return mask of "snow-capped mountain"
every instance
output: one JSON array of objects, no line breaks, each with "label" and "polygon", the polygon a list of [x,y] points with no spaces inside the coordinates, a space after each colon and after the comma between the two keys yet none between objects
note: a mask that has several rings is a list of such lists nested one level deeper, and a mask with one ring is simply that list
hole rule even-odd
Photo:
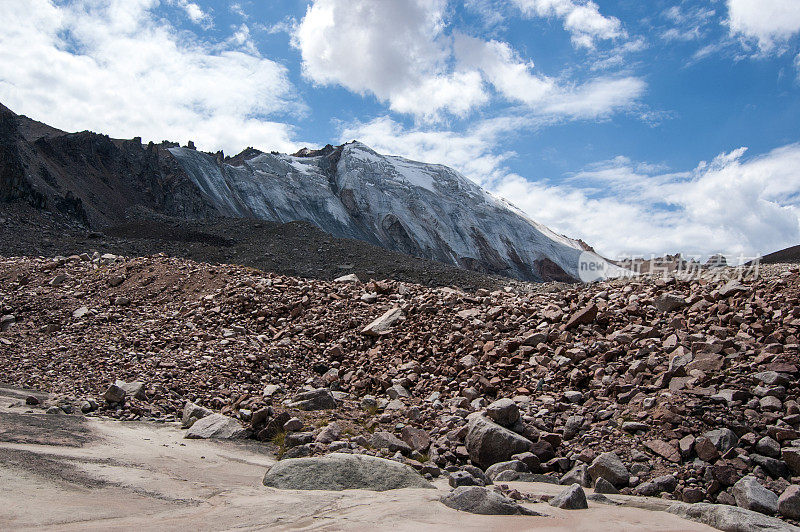
[{"label": "snow-capped mountain", "polygon": [[457,172],[445,166],[416,162],[401,157],[380,155],[362,143],[354,142],[335,148],[330,146],[318,151],[303,150],[294,156],[251,151],[248,157],[237,157],[224,162],[212,155],[187,148],[174,147],[169,150],[199,189],[222,214],[237,217],[249,217],[281,222],[300,220],[311,222],[334,236],[360,239],[387,248],[468,268],[530,280],[578,278],[579,255],[585,250],[578,241],[562,236],[531,220],[505,202],[491,195]]},{"label": "snow-capped mountain", "polygon": [[[15,113],[0,104],[0,202],[23,201],[35,207],[68,216],[91,229],[103,229],[163,215],[178,220],[212,221],[220,217],[260,219],[277,222],[306,221],[334,236],[357,239],[385,248],[474,270],[510,276],[526,280],[569,280],[579,278],[579,259],[584,251],[582,243],[552,232],[448,167],[412,161],[401,157],[382,155],[357,142],[315,151],[305,149],[293,155],[266,153],[250,148],[231,158],[202,152],[170,142],[142,144],[141,138],[121,140],[90,132],[67,133]],[[595,256],[595,260],[613,273],[620,269]]]}]

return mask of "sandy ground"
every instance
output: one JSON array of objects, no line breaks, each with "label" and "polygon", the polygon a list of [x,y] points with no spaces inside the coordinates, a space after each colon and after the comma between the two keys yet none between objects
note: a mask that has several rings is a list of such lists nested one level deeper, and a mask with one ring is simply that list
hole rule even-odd
[{"label": "sandy ground", "polygon": [[[26,407],[9,406],[25,395],[5,387],[0,389],[0,530],[52,529],[63,530],[249,530],[270,529],[293,530],[501,530],[674,531],[714,529],[663,512],[590,503],[589,511],[562,511],[541,503],[527,506],[547,516],[481,516],[451,510],[436,500],[448,490],[445,480],[437,481],[438,490],[398,490],[380,493],[357,490],[341,492],[282,491],[264,487],[260,480],[273,459],[259,444],[185,440],[179,426],[114,421],[63,415],[48,415]],[[545,484],[509,483],[520,491],[539,494],[559,492],[560,487]]]}]

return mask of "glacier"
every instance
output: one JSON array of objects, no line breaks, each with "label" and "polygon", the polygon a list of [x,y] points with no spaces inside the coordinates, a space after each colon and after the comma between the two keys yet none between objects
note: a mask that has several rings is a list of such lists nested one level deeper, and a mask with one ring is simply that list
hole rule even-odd
[{"label": "glacier", "polygon": [[222,215],[280,222],[303,221],[313,223],[332,236],[359,239],[385,248],[466,268],[531,281],[579,279],[579,258],[586,250],[579,241],[558,234],[530,219],[508,203],[492,195],[453,169],[442,165],[421,163],[397,156],[381,155],[362,143],[353,142],[337,147],[330,146],[314,151],[305,149],[294,155],[248,151],[248,157],[225,159],[189,148],[177,147],[169,149],[193,182]]}]

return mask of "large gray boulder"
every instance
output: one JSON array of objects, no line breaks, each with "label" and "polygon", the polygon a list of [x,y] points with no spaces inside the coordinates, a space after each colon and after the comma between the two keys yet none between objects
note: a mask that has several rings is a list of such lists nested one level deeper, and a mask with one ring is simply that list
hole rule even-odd
[{"label": "large gray boulder", "polygon": [[116,380],[115,385],[124,391],[126,398],[134,398],[140,400],[146,401],[147,397],[145,391],[145,386],[143,382],[137,381],[127,382],[120,380]]},{"label": "large gray boulder", "polygon": [[377,491],[406,488],[434,488],[429,482],[407,465],[394,461],[367,455],[333,453],[325,456],[281,460],[267,470],[263,480],[265,486],[283,489],[308,490],[327,490],[338,491],[348,489],[361,489]]},{"label": "large gray boulder", "polygon": [[596,457],[587,470],[590,475],[595,482],[601,477],[617,488],[626,487],[630,479],[630,475],[628,470],[621,460],[615,453],[609,452],[605,452]]},{"label": "large gray boulder", "polygon": [[581,486],[576,483],[565,489],[549,502],[550,505],[559,508],[568,510],[587,509],[588,505],[585,493]]},{"label": "large gray boulder", "polygon": [[734,506],[722,504],[697,503],[693,504],[675,503],[666,508],[668,512],[683,518],[699,522],[725,532],[800,532],[800,528],[791,525],[779,519]]},{"label": "large gray boulder", "polygon": [[489,515],[540,515],[522,507],[513,500],[484,487],[474,486],[460,486],[441,499],[442,503],[451,508],[458,510],[476,514]]},{"label": "large gray boulder", "polygon": [[195,421],[186,433],[185,438],[194,439],[237,439],[246,437],[248,432],[237,420],[223,415],[215,413]]},{"label": "large gray boulder", "polygon": [[526,438],[493,422],[482,415],[471,415],[465,440],[465,444],[471,460],[482,467],[486,468],[496,463],[510,460],[513,455],[531,450],[532,442]]},{"label": "large gray boulder", "polygon": [[515,402],[507,398],[506,398],[495,401],[487,406],[485,415],[496,423],[506,428],[511,427],[518,421],[520,416],[519,409]]},{"label": "large gray boulder", "polygon": [[732,493],[736,501],[737,506],[750,510],[770,515],[775,514],[778,510],[778,496],[774,493],[761,485],[754,476],[748,475],[735,483],[732,489]]}]

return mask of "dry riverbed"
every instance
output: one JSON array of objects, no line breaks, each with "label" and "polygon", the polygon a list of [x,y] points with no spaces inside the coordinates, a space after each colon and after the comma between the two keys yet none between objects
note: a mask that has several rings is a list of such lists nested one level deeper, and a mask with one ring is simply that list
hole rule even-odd
[{"label": "dry riverbed", "polygon": [[[414,489],[395,490],[381,493],[358,490],[340,492],[275,490],[260,484],[265,471],[275,461],[262,444],[187,440],[177,424],[126,422],[69,415],[54,415],[17,405],[30,393],[3,387],[0,391],[0,494],[0,529],[56,529],[60,530],[171,529],[213,530],[270,528],[300,530],[310,529],[477,530],[712,530],[707,527],[664,512],[591,503],[588,511],[564,511],[542,503],[525,505],[547,516],[482,516],[451,510],[437,501],[448,489],[445,481],[439,480],[436,490]],[[545,484],[513,482],[508,484],[526,494],[555,494],[561,487]]]}]

